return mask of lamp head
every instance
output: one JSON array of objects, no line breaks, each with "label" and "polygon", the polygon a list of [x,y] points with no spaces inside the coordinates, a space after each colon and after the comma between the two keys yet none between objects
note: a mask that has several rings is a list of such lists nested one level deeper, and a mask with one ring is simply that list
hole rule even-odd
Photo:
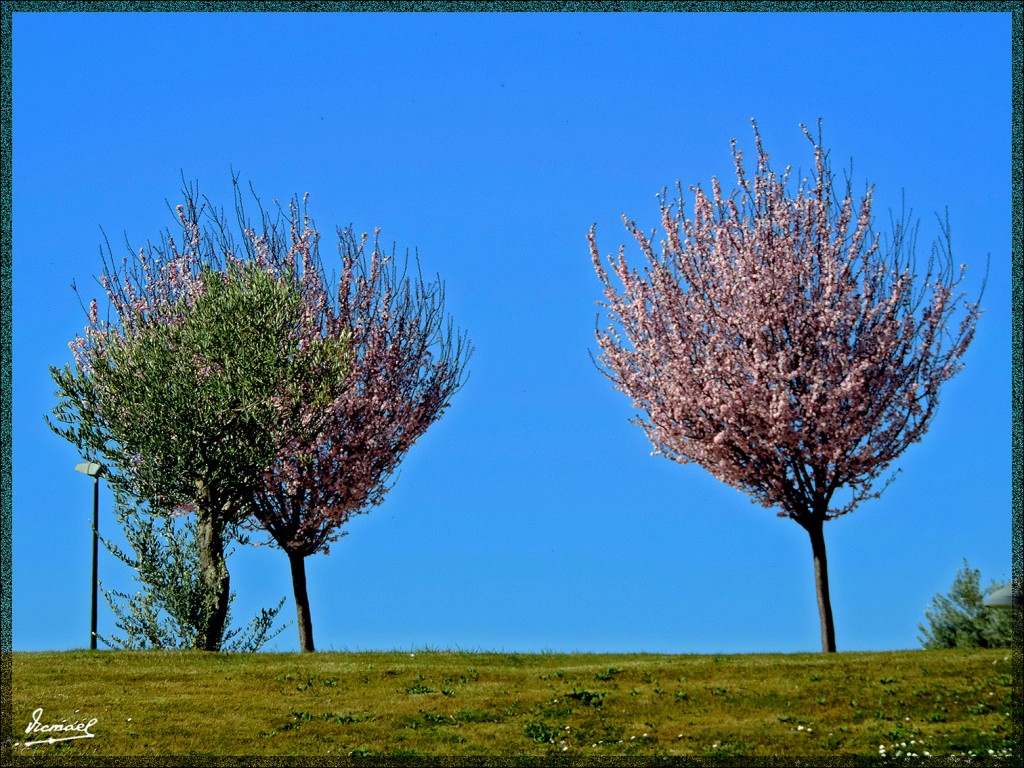
[{"label": "lamp head", "polygon": [[94,478],[104,474],[104,465],[94,462],[82,462],[75,465],[75,470]]}]

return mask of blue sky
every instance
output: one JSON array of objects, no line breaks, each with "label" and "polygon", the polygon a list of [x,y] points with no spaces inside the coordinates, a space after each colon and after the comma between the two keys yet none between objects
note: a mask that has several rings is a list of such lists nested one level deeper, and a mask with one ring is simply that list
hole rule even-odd
[{"label": "blue sky", "polygon": [[[177,202],[182,174],[218,203],[230,205],[230,167],[267,199],[310,192],[310,208],[323,233],[349,223],[418,253],[426,273],[438,272],[447,285],[447,308],[475,345],[468,382],[448,411],[411,450],[384,505],[355,519],[330,554],[306,560],[315,639],[321,650],[437,648],[514,651],[723,653],[815,651],[821,646],[807,533],[695,467],[653,457],[629,405],[590,361],[601,289],[590,261],[585,234],[594,222],[605,254],[627,241],[623,212],[649,230],[658,223],[657,192],[676,181],[733,184],[729,139],[753,155],[750,118],[755,116],[774,165],[809,168],[813,158],[798,125],[821,119],[836,170],[853,165],[856,189],[873,182],[881,224],[905,193],[921,223],[921,257],[936,233],[934,213],[949,207],[955,258],[969,264],[968,288],[976,293],[991,253],[983,316],[963,373],[945,386],[931,431],[898,462],[903,472],[882,498],[825,527],[838,650],[913,649],[931,596],[947,591],[965,556],[987,582],[1011,576],[1011,43],[1009,14],[681,14],[17,14],[13,23],[13,649],[23,651],[88,647],[92,482],[73,471],[78,454],[43,423],[55,400],[47,366],[70,361],[67,343],[85,324],[70,283],[99,298],[101,226],[122,256],[124,236],[137,248],[173,223],[163,201]],[[287,559],[279,550],[246,547],[229,559],[239,620],[287,596],[284,618],[295,619]],[[106,586],[133,591],[130,571],[101,549],[100,576]],[[291,625],[267,649],[297,651],[297,632]],[[115,532],[110,495],[101,494],[101,533]],[[113,633],[113,616],[101,600],[99,633]]]}]

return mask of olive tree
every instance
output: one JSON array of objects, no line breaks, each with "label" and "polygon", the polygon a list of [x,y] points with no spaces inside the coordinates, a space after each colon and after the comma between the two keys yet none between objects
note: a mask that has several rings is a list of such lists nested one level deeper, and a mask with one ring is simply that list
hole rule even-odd
[{"label": "olive tree", "polygon": [[264,215],[260,231],[245,222],[236,178],[235,185],[243,247],[237,247],[222,213],[210,209],[193,188],[185,188],[185,204],[176,206],[182,245],[168,232],[159,245],[133,251],[118,263],[108,247],[100,283],[107,293],[108,315],[101,319],[97,301],[90,301],[86,331],[71,342],[75,364],[51,369],[59,399],[49,423],[56,432],[76,445],[87,459],[103,463],[114,488],[159,510],[194,513],[207,618],[205,630],[196,640],[197,647],[215,651],[221,646],[230,597],[230,581],[224,552],[225,530],[247,518],[250,502],[281,445],[290,437],[312,438],[321,426],[310,403],[330,403],[344,391],[349,364],[346,329],[326,324],[320,300],[322,273],[312,259],[316,234],[292,204],[287,248],[277,248],[276,223]]}]

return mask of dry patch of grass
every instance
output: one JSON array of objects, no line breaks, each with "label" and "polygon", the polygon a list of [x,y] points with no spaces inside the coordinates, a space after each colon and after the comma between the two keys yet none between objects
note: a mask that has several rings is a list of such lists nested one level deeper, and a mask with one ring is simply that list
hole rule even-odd
[{"label": "dry patch of grass", "polygon": [[[4,735],[5,753],[18,763],[110,756],[316,756],[328,758],[474,756],[571,759],[686,756],[709,760],[779,756],[903,758],[906,754],[1007,756],[1016,744],[1011,733],[1012,677],[1008,650],[709,656],[515,654],[424,652],[225,655],[194,653],[116,652],[14,653],[12,721]],[[39,707],[43,724],[96,719],[92,738],[24,747],[25,742],[63,733],[24,733]]]}]

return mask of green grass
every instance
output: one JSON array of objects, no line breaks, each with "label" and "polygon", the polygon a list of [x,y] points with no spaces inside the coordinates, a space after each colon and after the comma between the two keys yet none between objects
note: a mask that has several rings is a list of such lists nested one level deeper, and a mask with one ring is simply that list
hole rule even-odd
[{"label": "green grass", "polygon": [[[186,652],[73,652],[12,654],[12,721],[4,735],[4,763],[77,762],[77,756],[318,756],[327,758],[473,756],[560,758],[694,756],[707,763],[730,757],[819,756],[901,760],[906,755],[1021,755],[1011,732],[1012,676],[1009,650],[959,650],[870,653],[704,656],[420,652],[223,655]],[[44,737],[24,733],[34,710],[42,707],[42,724],[96,719],[94,738],[24,747],[25,740]]]}]

